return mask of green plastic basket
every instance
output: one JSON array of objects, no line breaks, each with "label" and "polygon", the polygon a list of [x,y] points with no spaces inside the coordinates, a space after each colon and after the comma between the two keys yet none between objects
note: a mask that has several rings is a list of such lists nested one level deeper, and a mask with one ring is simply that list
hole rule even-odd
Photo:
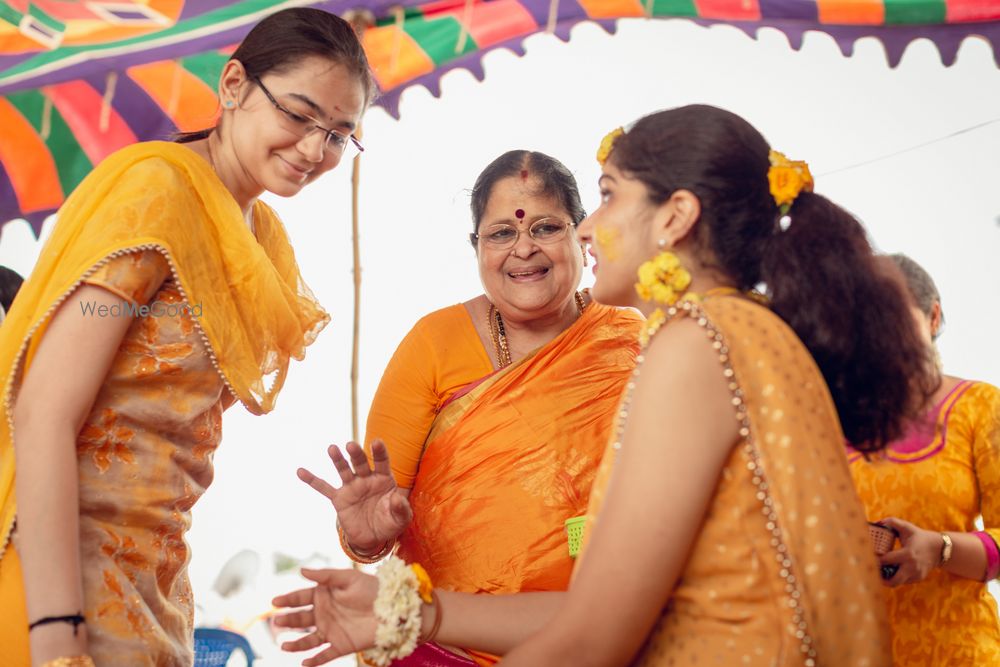
[{"label": "green plastic basket", "polygon": [[565,529],[567,533],[569,557],[576,558],[580,551],[584,531],[584,527],[586,520],[586,516],[579,516],[565,520]]}]

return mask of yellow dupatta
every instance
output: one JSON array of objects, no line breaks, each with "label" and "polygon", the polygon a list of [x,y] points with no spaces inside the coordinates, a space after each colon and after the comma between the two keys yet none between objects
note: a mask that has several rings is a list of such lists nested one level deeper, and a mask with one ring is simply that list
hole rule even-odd
[{"label": "yellow dupatta", "polygon": [[303,282],[284,228],[275,213],[259,200],[254,206],[256,240],[247,227],[240,208],[208,164],[188,147],[166,142],[149,142],[132,145],[107,158],[80,184],[60,210],[57,224],[0,330],[0,374],[3,384],[0,425],[0,558],[9,542],[16,515],[12,406],[17,391],[54,312],[90,273],[114,256],[139,249],[156,249],[165,256],[181,291],[192,306],[201,305],[201,316],[196,321],[210,355],[229,390],[255,415],[270,411],[285,379],[290,356],[299,359],[330,319]]},{"label": "yellow dupatta", "polygon": [[[885,603],[862,507],[851,482],[843,447],[845,440],[835,406],[823,376],[811,354],[787,323],[752,297],[722,294],[710,296],[669,318],[664,326],[686,317],[701,326],[719,356],[719,371],[729,384],[734,414],[742,425],[740,435],[718,475],[718,480],[667,604],[632,664],[648,667],[688,663],[694,645],[703,664],[740,665],[744,656],[756,656],[752,663],[800,667],[812,655],[817,666],[891,665]],[[616,454],[611,441],[592,489],[584,538],[583,559],[610,486],[627,484],[628,479],[614,479]],[[664,520],[655,511],[636,522]],[[670,370],[646,368],[643,374]]]}]

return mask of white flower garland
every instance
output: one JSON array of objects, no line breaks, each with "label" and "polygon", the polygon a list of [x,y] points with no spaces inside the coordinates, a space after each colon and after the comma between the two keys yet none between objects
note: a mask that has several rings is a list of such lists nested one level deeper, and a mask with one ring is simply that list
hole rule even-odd
[{"label": "white flower garland", "polygon": [[412,568],[397,556],[389,556],[378,569],[377,576],[379,586],[374,605],[374,613],[378,623],[375,634],[375,647],[362,653],[362,658],[366,663],[380,667],[388,667],[393,660],[406,657],[416,649],[422,624],[421,610],[422,601],[418,591],[420,584]]}]

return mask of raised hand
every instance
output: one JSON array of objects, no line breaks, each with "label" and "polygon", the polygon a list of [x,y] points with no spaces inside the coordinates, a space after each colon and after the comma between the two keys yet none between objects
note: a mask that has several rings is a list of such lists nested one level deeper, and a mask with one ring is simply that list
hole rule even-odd
[{"label": "raised hand", "polygon": [[295,591],[275,598],[272,602],[278,608],[302,608],[274,618],[274,624],[281,627],[301,630],[308,633],[298,639],[283,643],[281,647],[284,651],[295,652],[324,647],[320,652],[305,660],[302,664],[307,667],[324,664],[338,657],[373,647],[377,623],[373,610],[378,588],[377,577],[352,570],[325,569],[321,570],[302,569],[303,576],[317,583],[316,587]]},{"label": "raised hand", "polygon": [[412,515],[406,492],[398,487],[391,472],[389,457],[385,444],[380,440],[374,440],[372,446],[374,467],[370,467],[362,447],[354,442],[347,443],[346,450],[352,462],[347,461],[337,446],[331,445],[327,451],[342,481],[342,486],[338,489],[302,467],[297,471],[298,477],[324,496],[333,504],[341,526],[351,548],[359,553],[368,554],[374,553],[399,536],[410,522]]}]

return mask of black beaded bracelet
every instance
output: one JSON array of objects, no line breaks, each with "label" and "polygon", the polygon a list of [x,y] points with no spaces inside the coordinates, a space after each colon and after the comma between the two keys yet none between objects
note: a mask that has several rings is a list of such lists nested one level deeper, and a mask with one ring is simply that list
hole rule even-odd
[{"label": "black beaded bracelet", "polygon": [[84,616],[80,613],[72,615],[44,617],[28,625],[29,632],[38,626],[55,623],[65,623],[72,624],[74,636],[78,634],[78,626],[86,622]]}]

